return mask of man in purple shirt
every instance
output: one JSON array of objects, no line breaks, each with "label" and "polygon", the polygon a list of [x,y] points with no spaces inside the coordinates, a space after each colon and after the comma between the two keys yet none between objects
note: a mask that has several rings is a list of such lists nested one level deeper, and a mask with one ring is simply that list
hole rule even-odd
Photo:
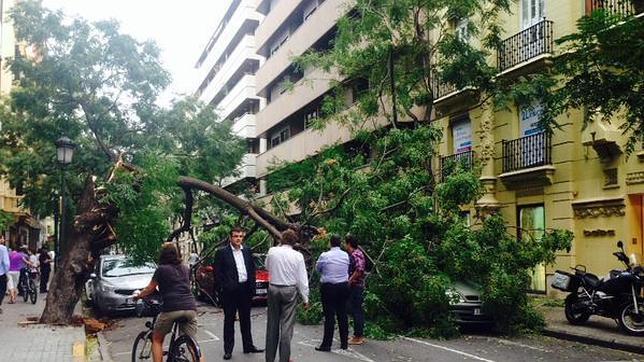
[{"label": "man in purple shirt", "polygon": [[350,256],[350,270],[349,285],[350,289],[349,302],[349,311],[354,320],[354,335],[348,343],[352,345],[359,345],[364,344],[364,311],[363,307],[364,299],[365,277],[365,268],[366,262],[365,255],[359,247],[357,239],[351,235],[345,236],[346,249]]},{"label": "man in purple shirt", "polygon": [[317,262],[316,267],[317,271],[321,274],[321,298],[325,322],[324,323],[324,333],[322,342],[320,346],[314,349],[327,352],[331,350],[336,316],[338,320],[341,348],[348,349],[348,318],[346,312],[346,306],[349,293],[348,279],[349,275],[349,265],[350,263],[348,254],[340,248],[341,242],[341,238],[336,235],[332,235],[330,241],[331,246],[330,250],[321,254]]},{"label": "man in purple shirt", "polygon": [[17,289],[19,284],[21,271],[25,266],[29,264],[28,257],[24,251],[26,248],[22,246],[20,251],[14,250],[9,254],[10,264],[9,273],[9,277],[11,280],[9,284],[11,288],[10,293],[10,299],[9,303],[11,304],[15,303],[17,295]]},{"label": "man in purple shirt", "polygon": [[[1,307],[3,300],[5,296],[7,287],[8,275],[10,264],[8,251],[5,245],[5,240],[3,235],[0,235],[0,306]],[[0,308],[0,315],[2,313],[2,309]]]}]

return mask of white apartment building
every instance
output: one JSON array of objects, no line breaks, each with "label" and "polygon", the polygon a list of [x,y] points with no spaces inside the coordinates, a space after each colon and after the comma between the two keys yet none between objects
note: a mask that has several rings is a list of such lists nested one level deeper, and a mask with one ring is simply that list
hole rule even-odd
[{"label": "white apartment building", "polygon": [[271,166],[283,161],[297,162],[317,153],[326,145],[348,142],[352,137],[348,129],[331,124],[321,131],[310,129],[310,122],[320,115],[320,106],[323,98],[331,89],[331,81],[337,77],[314,68],[301,70],[294,66],[293,59],[311,49],[320,50],[329,49],[336,32],[336,23],[349,9],[347,0],[260,0],[256,10],[265,16],[255,31],[255,40],[258,56],[267,59],[256,72],[255,81],[258,96],[265,99],[266,103],[256,115],[256,133],[258,138],[262,140],[256,166],[256,174],[260,182],[260,193],[265,194],[271,191],[266,189],[266,182],[262,181],[270,171]]},{"label": "white apartment building", "polygon": [[256,85],[256,73],[263,62],[263,57],[257,54],[255,32],[263,17],[257,10],[258,0],[231,0],[222,18],[205,47],[195,66],[199,82],[195,94],[198,98],[214,107],[223,122],[231,122],[233,131],[237,135],[248,140],[248,149],[238,169],[238,176],[222,179],[222,186],[227,187],[244,180],[254,185],[256,173],[256,156],[259,152],[260,146],[259,141],[256,137],[256,114],[263,106],[264,98],[257,96]]}]

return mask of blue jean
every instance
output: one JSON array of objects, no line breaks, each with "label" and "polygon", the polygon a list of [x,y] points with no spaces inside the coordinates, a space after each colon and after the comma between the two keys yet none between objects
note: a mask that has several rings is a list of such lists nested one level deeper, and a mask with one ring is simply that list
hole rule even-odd
[{"label": "blue jean", "polygon": [[364,337],[364,324],[365,322],[363,305],[364,301],[364,286],[352,286],[350,289],[350,294],[348,302],[349,306],[348,308],[351,316],[353,317],[354,323],[354,337]]}]

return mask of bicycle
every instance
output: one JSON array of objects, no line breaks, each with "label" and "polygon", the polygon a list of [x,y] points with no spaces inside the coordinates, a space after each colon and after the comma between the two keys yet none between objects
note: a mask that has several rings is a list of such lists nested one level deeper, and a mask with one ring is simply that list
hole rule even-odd
[{"label": "bicycle", "polygon": [[[139,333],[134,342],[132,352],[132,362],[152,360],[152,336],[154,327],[161,309],[161,302],[151,299],[142,299],[136,304],[137,311],[137,315],[142,316],[147,314],[151,314],[153,318],[144,324],[148,329]],[[200,348],[195,340],[186,334],[178,336],[179,332],[179,326],[184,321],[176,320],[173,325],[168,349],[163,351],[163,355],[167,357],[167,362],[180,362],[189,361],[198,362],[201,358],[201,353]]]},{"label": "bicycle", "polygon": [[33,272],[27,268],[23,268],[20,273],[18,288],[23,298],[24,302],[30,300],[32,304],[36,304],[38,295],[38,290],[34,280],[37,276],[37,272]]}]

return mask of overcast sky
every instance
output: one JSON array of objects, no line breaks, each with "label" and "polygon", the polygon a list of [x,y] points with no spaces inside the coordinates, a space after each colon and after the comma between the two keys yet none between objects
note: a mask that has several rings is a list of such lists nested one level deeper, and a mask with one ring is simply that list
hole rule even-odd
[{"label": "overcast sky", "polygon": [[54,9],[61,9],[68,15],[79,15],[89,20],[99,20],[113,18],[121,23],[123,32],[131,35],[140,40],[154,39],[162,50],[162,61],[171,74],[174,81],[164,99],[171,99],[173,94],[191,94],[196,88],[197,82],[194,78],[194,65],[209,38],[213,33],[227,6],[232,0],[183,0],[179,1],[159,0],[43,0],[44,6]]}]

